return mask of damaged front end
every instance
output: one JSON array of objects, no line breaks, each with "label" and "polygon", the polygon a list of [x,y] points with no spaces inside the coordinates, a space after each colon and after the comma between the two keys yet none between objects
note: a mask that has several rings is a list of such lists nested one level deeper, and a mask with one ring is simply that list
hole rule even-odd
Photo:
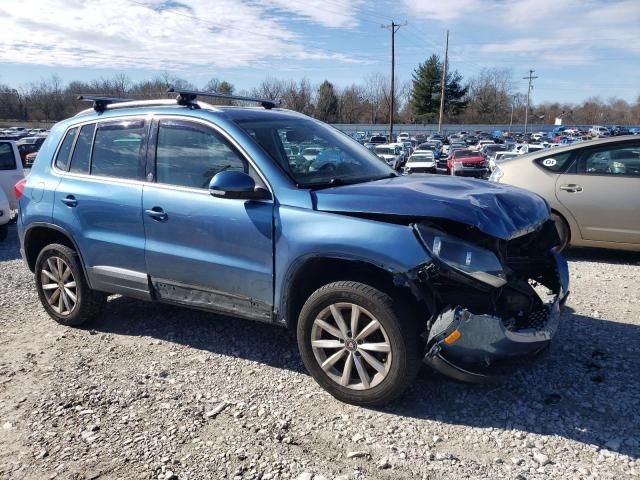
[{"label": "damaged front end", "polygon": [[413,272],[411,283],[415,294],[423,299],[433,313],[427,323],[424,335],[427,343],[424,361],[441,373],[459,380],[477,382],[499,377],[505,369],[516,364],[515,357],[531,357],[546,348],[558,328],[561,307],[568,296],[569,280],[567,262],[552,248],[559,242],[553,222],[547,221],[532,232],[509,240],[503,240],[484,235],[476,230],[458,225],[443,226],[425,223],[415,224],[416,232],[433,257],[433,262],[422,266]]}]

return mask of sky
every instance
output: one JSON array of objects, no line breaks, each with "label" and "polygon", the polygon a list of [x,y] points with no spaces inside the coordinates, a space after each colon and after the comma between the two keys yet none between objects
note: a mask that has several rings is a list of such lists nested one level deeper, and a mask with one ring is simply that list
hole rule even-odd
[{"label": "sky", "polygon": [[374,73],[389,74],[391,34],[380,25],[407,22],[396,33],[396,75],[401,81],[410,80],[413,69],[433,53],[444,55],[445,30],[450,29],[450,68],[458,71],[468,80],[485,67],[510,69],[519,92],[526,93],[528,71],[535,70],[532,102],[554,101],[576,103],[595,96],[635,101],[640,95],[640,0],[396,0],[386,1],[344,0],[1,0],[0,5],[0,82],[16,88],[55,74],[64,82],[111,77],[122,72],[135,81],[168,72],[202,87],[212,76],[233,83],[237,90],[250,89],[267,77],[298,80],[305,77],[314,85],[327,79],[339,87],[362,83]]}]

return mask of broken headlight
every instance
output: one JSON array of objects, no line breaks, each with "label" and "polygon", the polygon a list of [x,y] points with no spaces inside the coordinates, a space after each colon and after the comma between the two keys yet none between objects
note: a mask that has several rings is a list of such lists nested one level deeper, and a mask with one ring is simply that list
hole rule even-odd
[{"label": "broken headlight", "polygon": [[455,270],[497,288],[506,284],[506,277],[500,262],[493,252],[476,246],[437,230],[422,226],[418,226],[418,231],[426,247],[434,257]]}]

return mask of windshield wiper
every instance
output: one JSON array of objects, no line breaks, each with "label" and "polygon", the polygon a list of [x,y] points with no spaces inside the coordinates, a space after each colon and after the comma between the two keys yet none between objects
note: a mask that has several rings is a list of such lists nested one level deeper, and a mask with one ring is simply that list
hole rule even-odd
[{"label": "windshield wiper", "polygon": [[396,177],[399,175],[391,171],[390,173],[382,177],[371,177],[348,179],[339,178],[335,177],[325,181],[309,183],[297,184],[297,188],[326,188],[345,185],[350,185],[380,180],[390,178]]}]

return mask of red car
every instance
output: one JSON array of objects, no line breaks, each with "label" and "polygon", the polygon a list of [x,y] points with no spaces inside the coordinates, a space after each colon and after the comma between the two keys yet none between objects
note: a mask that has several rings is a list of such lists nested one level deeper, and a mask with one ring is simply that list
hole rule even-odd
[{"label": "red car", "polygon": [[447,173],[451,175],[462,176],[469,176],[479,178],[485,178],[489,173],[489,163],[482,154],[476,151],[465,149],[453,151],[453,153],[447,162]]}]

